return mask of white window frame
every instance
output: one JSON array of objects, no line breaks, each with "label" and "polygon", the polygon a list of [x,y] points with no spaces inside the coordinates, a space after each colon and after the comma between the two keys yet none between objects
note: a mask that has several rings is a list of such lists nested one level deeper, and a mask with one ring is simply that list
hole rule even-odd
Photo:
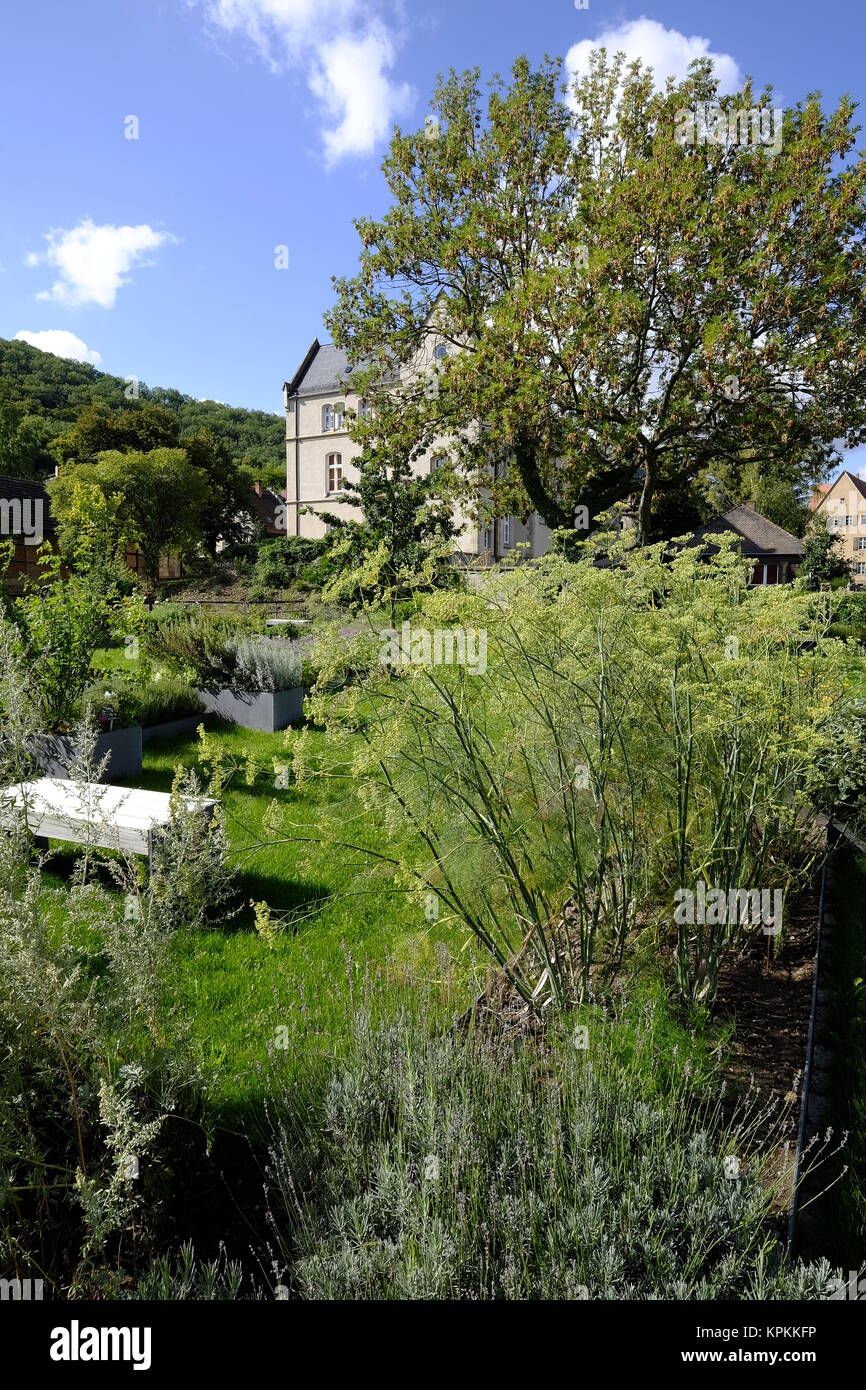
[{"label": "white window frame", "polygon": [[[329,451],[325,457],[325,490],[326,496],[331,496],[342,490],[343,482],[342,454],[337,451]],[[333,465],[334,471],[336,486],[331,488],[331,471]],[[332,466],[332,460],[335,461]]]},{"label": "white window frame", "polygon": [[334,431],[342,431],[344,426],[345,408],[345,401],[340,401],[334,404]]},{"label": "white window frame", "polygon": [[856,543],[856,550],[866,550],[866,537],[858,537]]},{"label": "white window frame", "polygon": [[481,538],[481,546],[482,552],[486,552],[492,550],[493,538],[491,526],[487,526],[482,529]]},{"label": "white window frame", "polygon": [[866,561],[857,561],[855,567],[855,572],[859,575],[866,575]]},{"label": "white window frame", "polygon": [[503,518],[502,525],[502,529],[503,547],[511,547],[511,516],[508,515]]},{"label": "white window frame", "polygon": [[334,427],[334,408],[332,404],[324,404],[322,407],[322,433],[332,432]]}]

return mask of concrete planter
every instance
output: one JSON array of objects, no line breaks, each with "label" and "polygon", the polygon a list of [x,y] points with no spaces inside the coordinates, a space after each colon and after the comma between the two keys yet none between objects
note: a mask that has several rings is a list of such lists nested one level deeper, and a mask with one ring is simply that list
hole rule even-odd
[{"label": "concrete planter", "polygon": [[[140,774],[142,769],[142,727],[137,725],[102,732],[97,735],[93,758],[97,765],[109,754],[110,760],[101,779],[108,783]],[[72,735],[52,734],[37,734],[30,743],[31,751],[42,775],[59,779],[68,779],[70,774],[63,761],[71,761],[76,741]]]},{"label": "concrete planter", "polygon": [[275,732],[303,719],[303,702],[309,691],[302,686],[293,689],[271,692],[236,692],[226,689],[215,692],[197,690],[207,712],[245,728],[265,732]]},{"label": "concrete planter", "polygon": [[203,714],[198,714],[150,726],[144,726],[142,730],[142,742],[147,744],[158,739],[174,737],[192,732],[203,722]]}]

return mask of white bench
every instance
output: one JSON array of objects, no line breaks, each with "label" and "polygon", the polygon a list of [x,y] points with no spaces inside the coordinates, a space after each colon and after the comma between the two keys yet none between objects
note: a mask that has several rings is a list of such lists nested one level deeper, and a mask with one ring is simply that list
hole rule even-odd
[{"label": "white bench", "polygon": [[[0,816],[4,808],[18,808],[20,814],[26,803],[27,824],[33,835],[152,856],[154,828],[166,825],[170,818],[170,795],[166,793],[87,782],[82,788],[66,779],[41,778],[3,789],[0,793]],[[187,809],[198,811],[209,819],[219,802],[209,798],[186,798]]]}]

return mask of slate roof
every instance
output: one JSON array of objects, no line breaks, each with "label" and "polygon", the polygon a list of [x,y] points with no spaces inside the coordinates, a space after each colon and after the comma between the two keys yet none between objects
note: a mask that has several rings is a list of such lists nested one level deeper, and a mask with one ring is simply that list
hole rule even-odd
[{"label": "slate roof", "polygon": [[[294,377],[286,383],[290,395],[306,396],[349,389],[352,373],[346,352],[332,344],[321,344],[315,339]],[[358,364],[354,370],[358,372],[363,364]]]},{"label": "slate roof", "polygon": [[741,538],[743,555],[751,558],[772,557],[793,559],[801,557],[805,551],[802,541],[765,517],[748,504],[733,508],[710,522],[695,533],[694,544],[731,530]]}]

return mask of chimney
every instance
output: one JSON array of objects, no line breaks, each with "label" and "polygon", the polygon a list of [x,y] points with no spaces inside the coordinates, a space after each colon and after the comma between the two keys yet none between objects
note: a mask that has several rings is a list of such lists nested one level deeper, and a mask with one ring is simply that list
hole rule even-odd
[{"label": "chimney", "polygon": [[261,497],[263,492],[263,487],[262,482],[257,480],[254,484],[254,489],[257,496]]}]

